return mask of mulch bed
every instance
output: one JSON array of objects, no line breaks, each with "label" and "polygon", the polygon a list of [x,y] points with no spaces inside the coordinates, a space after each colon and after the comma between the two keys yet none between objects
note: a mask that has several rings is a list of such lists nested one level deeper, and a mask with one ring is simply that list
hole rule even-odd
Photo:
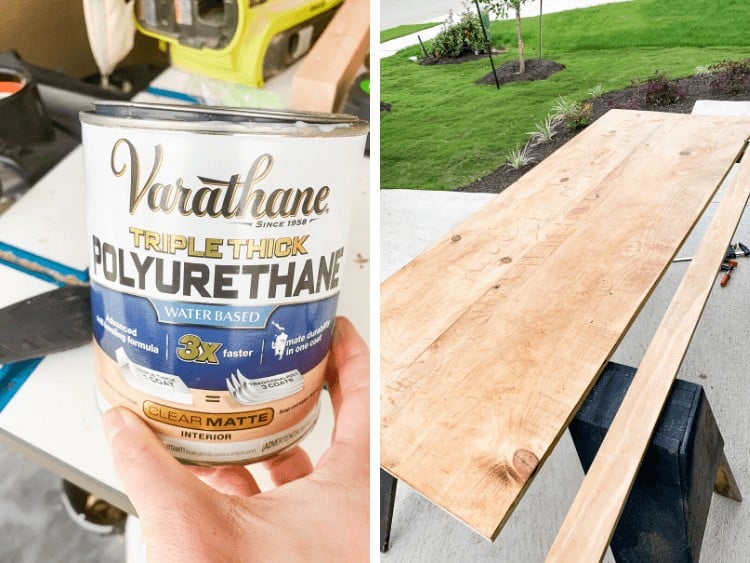
[{"label": "mulch bed", "polygon": [[[419,59],[418,63],[421,65],[426,66],[446,64],[460,64],[466,62],[482,59],[488,59],[488,55],[485,53],[474,54],[476,53],[469,53],[456,57],[435,57],[431,55]],[[507,52],[506,48],[499,49],[493,47],[492,52],[493,56],[501,55]]]},{"label": "mulch bed", "polygon": [[[497,77],[497,82],[501,85],[513,82],[542,80],[547,78],[551,75],[564,69],[564,65],[553,61],[540,59],[525,60],[525,71],[523,74],[519,73],[520,65],[518,60],[509,61],[496,68],[495,73]],[[491,70],[488,74],[476,81],[476,84],[487,84],[496,85],[496,81]]]},{"label": "mulch bed", "polygon": [[[679,113],[690,113],[696,100],[702,99],[740,101],[750,101],[750,88],[745,88],[737,93],[720,92],[709,86],[713,75],[697,75],[667,82],[681,93],[682,99],[677,102],[664,105],[649,103],[643,100],[642,87],[634,86],[618,91],[607,93],[586,103],[591,103],[591,114],[589,122],[593,122],[610,109],[618,108]],[[456,191],[498,193],[510,185],[561,146],[576,135],[580,130],[573,130],[559,126],[555,137],[548,143],[535,145],[530,152],[534,162],[518,170],[510,168],[504,164],[486,176],[467,185],[457,188]],[[490,72],[489,78],[493,80]]]},{"label": "mulch bed", "polygon": [[460,64],[466,62],[487,58],[487,54],[479,54],[470,53],[457,57],[435,57],[431,55],[419,59],[418,64],[425,66],[448,64]]}]

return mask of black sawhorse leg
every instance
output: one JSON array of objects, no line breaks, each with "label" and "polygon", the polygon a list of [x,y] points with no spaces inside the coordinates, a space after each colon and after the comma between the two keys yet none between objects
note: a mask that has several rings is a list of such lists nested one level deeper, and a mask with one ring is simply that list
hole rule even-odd
[{"label": "black sawhorse leg", "polygon": [[397,479],[382,469],[380,469],[380,549],[381,553],[387,552],[389,548],[390,535],[397,485]]},{"label": "black sawhorse leg", "polygon": [[[677,379],[659,421],[610,545],[617,563],[646,562],[694,563],[698,561],[713,490],[733,500],[742,500],[723,451],[723,441],[702,386]],[[588,470],[636,371],[631,367],[609,363],[569,427],[584,470]]]}]

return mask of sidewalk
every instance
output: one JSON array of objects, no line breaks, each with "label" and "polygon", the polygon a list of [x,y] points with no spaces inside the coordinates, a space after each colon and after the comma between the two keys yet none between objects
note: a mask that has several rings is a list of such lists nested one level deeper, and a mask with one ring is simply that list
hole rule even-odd
[{"label": "sidewalk", "polygon": [[[440,32],[443,22],[448,18],[447,14],[439,19],[440,25],[382,43],[378,54],[381,59],[391,56],[403,49],[418,44],[418,36],[424,41],[432,39]],[[543,14],[547,14],[618,2],[623,2],[632,0],[560,0],[552,2],[548,0],[547,4],[543,4]],[[542,0],[531,0],[521,7],[521,17],[527,17],[538,16]],[[457,15],[460,11],[460,6],[453,12]],[[511,19],[516,16],[512,12],[507,19]]]}]

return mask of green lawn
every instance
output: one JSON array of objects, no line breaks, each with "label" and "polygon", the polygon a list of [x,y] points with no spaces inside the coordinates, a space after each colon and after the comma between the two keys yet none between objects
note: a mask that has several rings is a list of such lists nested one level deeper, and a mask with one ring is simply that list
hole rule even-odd
[{"label": "green lawn", "polygon": [[384,30],[380,32],[380,43],[382,43],[407,35],[421,31],[428,28],[434,27],[441,24],[438,21],[433,23],[407,24]]},{"label": "green lawn", "polygon": [[[392,112],[381,112],[381,186],[385,188],[452,189],[484,176],[502,165],[508,152],[526,141],[536,122],[546,117],[556,98],[561,96],[580,101],[586,98],[588,90],[600,83],[608,92],[628,86],[633,79],[652,77],[657,69],[674,78],[692,75],[696,66],[712,64],[725,59],[742,59],[750,57],[750,34],[746,31],[750,16],[750,3],[745,0],[635,0],[631,2],[547,15],[543,19],[544,58],[564,64],[567,68],[543,81],[509,84],[496,91],[494,86],[477,86],[473,82],[491,71],[487,59],[455,65],[420,66],[407,60],[408,55],[419,55],[419,46],[412,47],[381,61],[381,101],[392,104]],[[514,22],[495,22],[492,27],[493,44],[511,47],[508,53],[496,58],[496,65],[516,58]],[[538,57],[538,17],[523,20],[526,58]]]}]

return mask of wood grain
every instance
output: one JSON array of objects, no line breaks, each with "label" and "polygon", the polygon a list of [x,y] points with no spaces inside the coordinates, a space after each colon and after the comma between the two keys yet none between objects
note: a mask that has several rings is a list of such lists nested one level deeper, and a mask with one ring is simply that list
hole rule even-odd
[{"label": "wood grain", "polygon": [[[520,256],[532,245],[544,241],[551,231],[559,229],[566,216],[591,194],[595,194],[603,180],[659,127],[666,116],[656,113],[642,114],[614,111],[605,115],[587,130],[585,136],[577,136],[557,151],[554,158],[545,160],[485,206],[480,213],[470,217],[454,230],[383,283],[381,289],[381,384],[388,385],[447,329],[509,269],[506,257]],[[437,283],[433,270],[439,271],[441,280],[451,280],[451,284]]]},{"label": "wood grain", "polygon": [[681,283],[656,332],[626,395],[570,509],[547,558],[548,562],[600,561],[604,555],[640,466],[642,459],[711,290],[717,285],[716,277],[725,252],[750,196],[750,156],[747,156],[735,174]]},{"label": "wood grain", "polygon": [[729,168],[750,131],[750,121],[613,110],[382,285],[381,304],[381,464],[385,469],[488,538],[494,538],[597,376]]},{"label": "wood grain", "polygon": [[321,36],[304,59],[294,77],[292,85],[290,107],[299,110],[326,112],[340,111],[348,93],[369,49],[369,0],[345,0]]}]

